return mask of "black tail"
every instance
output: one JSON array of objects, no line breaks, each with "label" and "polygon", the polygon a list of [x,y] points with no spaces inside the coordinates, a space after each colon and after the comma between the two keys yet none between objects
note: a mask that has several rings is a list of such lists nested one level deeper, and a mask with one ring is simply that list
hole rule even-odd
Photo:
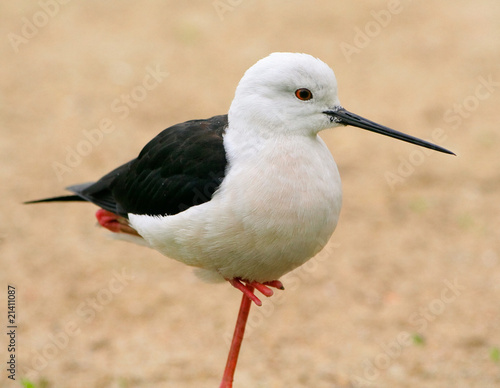
[{"label": "black tail", "polygon": [[89,182],[91,183],[86,183],[72,186],[65,188],[70,191],[71,191],[77,195],[61,196],[29,201],[24,202],[24,204],[31,204],[49,202],[70,202],[79,201],[90,202],[90,200],[80,193],[82,190],[94,184],[94,182]]},{"label": "black tail", "polygon": [[31,204],[49,202],[59,202],[80,201],[86,201],[86,200],[76,195],[72,195],[68,196],[64,196],[48,198],[23,202],[25,204]]},{"label": "black tail", "polygon": [[54,197],[23,202],[26,204],[32,204],[50,202],[72,202],[77,201],[90,202],[104,209],[127,218],[127,213],[123,211],[120,211],[109,187],[110,182],[112,182],[113,175],[110,173],[97,182],[91,182],[70,186],[65,189],[72,192],[76,195]]}]

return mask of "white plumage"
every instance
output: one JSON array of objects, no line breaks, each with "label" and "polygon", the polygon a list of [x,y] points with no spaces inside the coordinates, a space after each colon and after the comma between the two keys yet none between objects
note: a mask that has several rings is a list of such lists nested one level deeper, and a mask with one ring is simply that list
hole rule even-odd
[{"label": "white plumage", "polygon": [[[321,130],[339,125],[322,112],[340,107],[337,96],[336,81],[332,70],[320,60],[305,54],[275,53],[261,60],[247,71],[238,86],[229,113],[229,123],[224,136],[224,146],[229,161],[223,182],[210,201],[171,216],[129,215],[130,224],[151,246],[170,258],[212,272],[211,279],[224,279],[241,278],[246,280],[262,282],[274,280],[304,263],[324,247],[336,227],[341,207],[341,182],[336,165],[327,147],[318,135]],[[299,88],[308,88],[314,97],[307,101],[299,100],[294,93]]]}]

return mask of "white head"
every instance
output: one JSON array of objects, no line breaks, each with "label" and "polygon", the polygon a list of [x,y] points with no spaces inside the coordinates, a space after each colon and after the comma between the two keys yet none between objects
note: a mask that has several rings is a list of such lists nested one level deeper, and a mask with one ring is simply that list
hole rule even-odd
[{"label": "white head", "polygon": [[246,71],[237,88],[229,112],[229,130],[236,130],[240,133],[256,135],[264,138],[279,135],[293,135],[314,136],[322,130],[340,125],[349,125],[361,128],[442,152],[453,154],[452,152],[428,142],[405,134],[373,122],[348,111],[341,107],[337,94],[337,83],[333,71],[322,61],[307,54],[291,53],[273,53],[259,61]]},{"label": "white head", "polygon": [[259,61],[245,72],[236,90],[234,99],[229,110],[229,119],[230,127],[243,127],[247,130],[257,130],[263,136],[279,133],[313,135],[324,129],[339,125],[323,112],[337,109],[340,105],[337,95],[337,82],[333,71],[322,61],[307,54],[291,53],[273,53]]}]

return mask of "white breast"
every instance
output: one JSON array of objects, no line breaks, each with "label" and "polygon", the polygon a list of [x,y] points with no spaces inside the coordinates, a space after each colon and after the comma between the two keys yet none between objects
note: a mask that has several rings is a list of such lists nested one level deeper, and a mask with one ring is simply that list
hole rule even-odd
[{"label": "white breast", "polygon": [[245,151],[231,149],[230,140],[224,142],[229,154],[230,167],[223,182],[211,201],[188,209],[174,216],[155,217],[129,214],[131,224],[151,246],[167,256],[193,266],[212,271],[227,279],[238,277],[247,280],[263,282],[278,279],[312,257],[324,247],[336,227],[341,207],[341,185],[337,167],[328,149],[319,137],[292,136],[294,137],[268,139]]}]

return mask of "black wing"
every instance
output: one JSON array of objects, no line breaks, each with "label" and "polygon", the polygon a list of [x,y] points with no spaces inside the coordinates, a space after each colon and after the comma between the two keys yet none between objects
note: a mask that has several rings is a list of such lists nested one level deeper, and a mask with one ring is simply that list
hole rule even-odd
[{"label": "black wing", "polygon": [[76,196],[51,198],[35,202],[41,202],[67,200],[83,200],[91,202],[106,210],[125,217],[128,213],[154,215],[173,215],[183,211],[190,207],[209,201],[224,178],[227,161],[223,143],[223,136],[227,123],[227,114],[204,120],[192,120],[167,128],[150,141],[142,150],[138,157],[112,171],[94,183],[89,183],[68,187]]}]

